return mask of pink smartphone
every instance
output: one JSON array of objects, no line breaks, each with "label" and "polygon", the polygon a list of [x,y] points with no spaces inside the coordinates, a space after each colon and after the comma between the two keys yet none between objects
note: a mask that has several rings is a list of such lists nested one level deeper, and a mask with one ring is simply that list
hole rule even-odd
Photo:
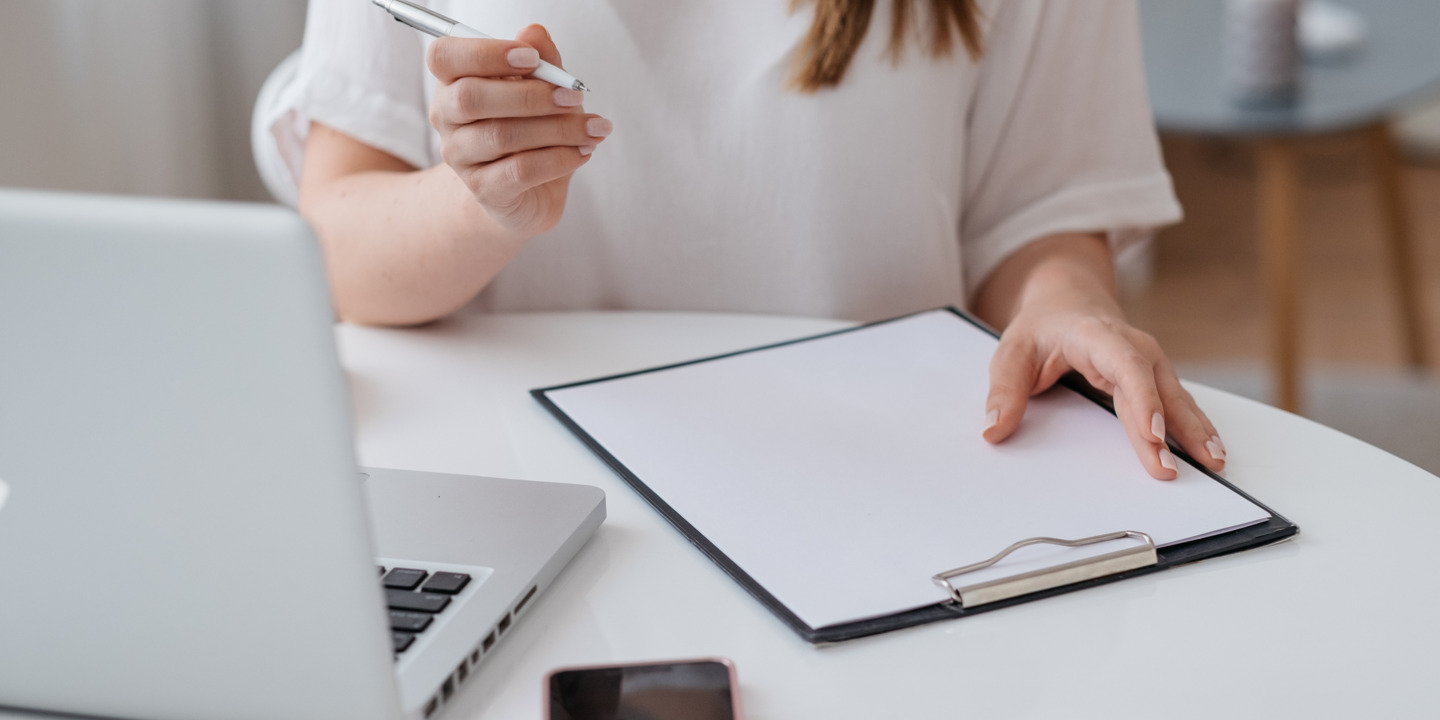
[{"label": "pink smartphone", "polygon": [[545,676],[545,717],[549,720],[624,720],[628,718],[645,718],[649,720],[738,720],[742,718],[737,675],[733,663],[723,657],[686,660],[558,668]]}]

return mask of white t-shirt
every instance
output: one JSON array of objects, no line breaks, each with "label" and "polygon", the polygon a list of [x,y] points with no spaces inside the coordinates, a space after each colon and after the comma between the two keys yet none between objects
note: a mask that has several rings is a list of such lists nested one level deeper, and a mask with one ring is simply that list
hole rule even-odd
[{"label": "white t-shirt", "polygon": [[[534,239],[470,304],[484,310],[640,309],[757,312],[870,320],[946,305],[962,305],[1005,256],[1032,240],[1063,231],[1107,231],[1117,250],[1181,215],[1159,153],[1144,84],[1135,3],[1121,0],[1009,0],[984,2],[986,52],[977,64],[958,48],[952,59],[931,59],[914,40],[898,65],[889,60],[890,2],[879,2],[866,37],[840,87],[807,95],[786,88],[793,57],[812,20],[808,5],[792,13],[788,0],[430,0],[435,10],[498,37],[510,37],[532,21],[547,26],[571,72],[592,88],[584,109],[612,119],[616,129],[574,177],[563,219],[554,230]],[[435,82],[424,66],[426,39],[366,0],[312,0],[298,74],[274,110],[272,134],[287,166],[298,175],[309,121],[319,121],[422,168],[440,163],[438,135],[426,121]]]}]

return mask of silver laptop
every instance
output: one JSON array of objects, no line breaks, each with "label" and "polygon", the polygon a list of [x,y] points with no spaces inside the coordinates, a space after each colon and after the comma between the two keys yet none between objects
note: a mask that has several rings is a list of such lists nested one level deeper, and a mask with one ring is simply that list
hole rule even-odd
[{"label": "silver laptop", "polygon": [[356,467],[346,383],[334,346],[332,315],[316,240],[296,214],[278,207],[0,191],[0,589],[0,707],[126,718],[342,718],[356,720],[435,716],[485,662],[604,519],[604,494],[589,487]]}]

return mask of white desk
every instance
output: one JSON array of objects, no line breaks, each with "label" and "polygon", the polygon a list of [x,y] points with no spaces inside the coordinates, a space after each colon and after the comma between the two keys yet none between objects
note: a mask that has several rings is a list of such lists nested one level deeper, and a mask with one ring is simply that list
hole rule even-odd
[{"label": "white desk", "polygon": [[985,614],[820,648],[808,646],[697,551],[530,397],[527,390],[768,343],[843,327],[836,321],[727,315],[590,313],[516,315],[458,319],[420,330],[340,329],[341,350],[353,379],[361,454],[365,464],[591,484],[606,490],[609,514],[604,526],[456,699],[450,718],[540,718],[542,673],[563,664],[724,655],[737,663],[748,718],[1009,718],[1432,717],[1440,713],[1440,480],[1382,451],[1301,418],[1203,386],[1188,386],[1217,425],[1231,453],[1227,477],[1302,527],[1296,541]]},{"label": "white desk", "polygon": [[[602,528],[452,702],[449,718],[540,720],[541,678],[546,670],[566,664],[725,655],[736,661],[750,720],[925,718],[1275,718],[1435,717],[1440,714],[1440,480],[1382,451],[1301,418],[1203,386],[1188,386],[1221,430],[1231,454],[1227,477],[1303,527],[1292,542],[980,615],[815,649],[801,640],[706,559],[527,395],[529,389],[713,354],[844,327],[836,321],[724,315],[603,313],[498,316],[457,320],[420,330],[339,329],[342,353],[353,380],[362,460],[371,465],[585,483],[607,491],[609,517]],[[5,719],[35,716],[0,711]]]}]

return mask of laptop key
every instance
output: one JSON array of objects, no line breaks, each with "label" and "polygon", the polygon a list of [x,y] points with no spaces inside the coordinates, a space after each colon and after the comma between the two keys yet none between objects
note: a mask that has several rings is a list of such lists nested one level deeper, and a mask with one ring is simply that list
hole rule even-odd
[{"label": "laptop key", "polygon": [[392,589],[386,589],[388,607],[393,610],[412,611],[430,613],[437,613],[443,610],[449,603],[451,598],[446,595],[431,593],[418,593]]},{"label": "laptop key", "polygon": [[416,637],[415,634],[407,632],[392,632],[393,649],[396,654],[402,653],[412,645]]},{"label": "laptop key", "polygon": [[468,574],[445,572],[436,572],[431,577],[421,588],[421,592],[431,592],[449,594],[457,594],[467,585],[471,578]]},{"label": "laptop key", "polygon": [[434,616],[428,613],[424,613],[390,610],[389,615],[391,630],[418,633],[424,631],[432,622]]},{"label": "laptop key", "polygon": [[384,578],[384,587],[405,590],[413,590],[425,579],[428,573],[424,570],[403,568],[393,568]]}]

